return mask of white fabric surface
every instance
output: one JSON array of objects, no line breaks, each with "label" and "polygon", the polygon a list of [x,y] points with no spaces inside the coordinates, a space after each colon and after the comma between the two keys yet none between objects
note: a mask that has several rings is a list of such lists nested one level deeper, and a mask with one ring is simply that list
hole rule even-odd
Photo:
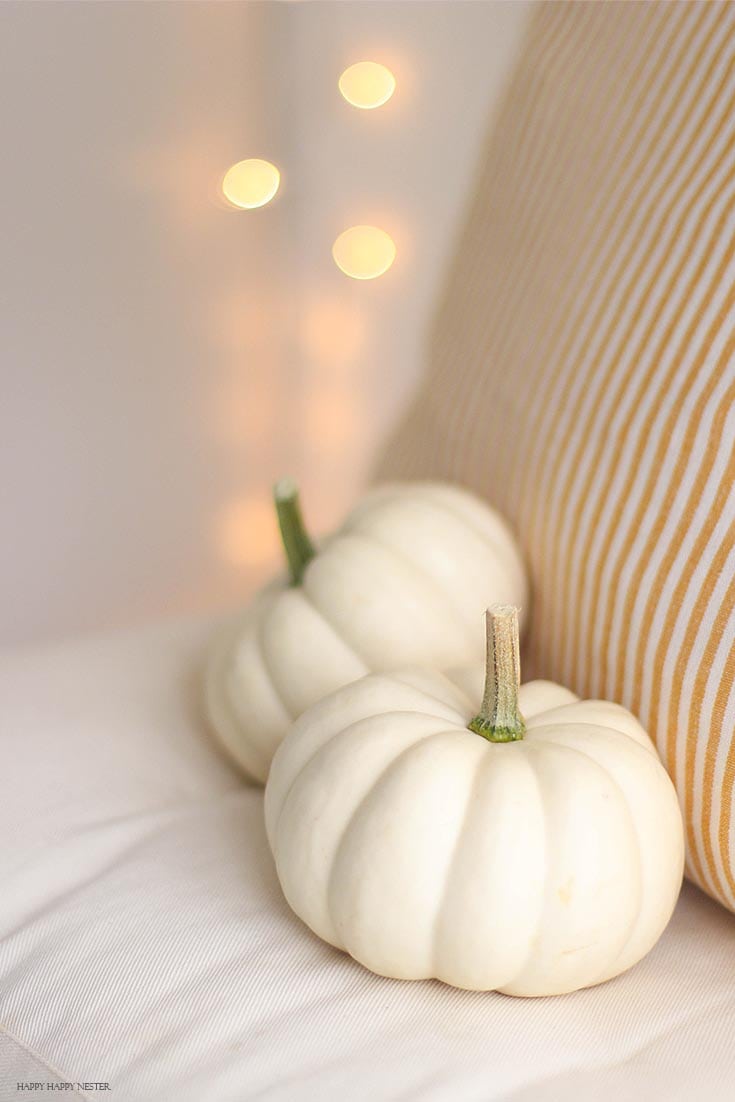
[{"label": "white fabric surface", "polygon": [[0,660],[0,711],[3,743],[2,868],[0,907],[0,1100],[43,1096],[17,1089],[17,1080],[108,1081],[109,1092],[72,1091],[67,1096],[114,1099],[118,1102],[242,1102],[246,1100],[513,1100],[732,1100],[735,1071],[735,919],[692,887],[687,885],[670,927],[653,953],[631,972],[601,987],[559,999],[527,1000],[457,991],[436,983],[406,983],[378,978],[312,936],[288,910],[280,893],[264,838],[261,790],[244,787],[206,736],[199,708],[199,671],[208,625],[174,625]]}]

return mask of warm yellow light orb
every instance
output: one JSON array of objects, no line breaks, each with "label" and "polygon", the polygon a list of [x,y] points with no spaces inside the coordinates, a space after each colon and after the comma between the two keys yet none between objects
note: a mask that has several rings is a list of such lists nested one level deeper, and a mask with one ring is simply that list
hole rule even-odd
[{"label": "warm yellow light orb", "polygon": [[266,205],[275,195],[280,185],[280,174],[276,166],[265,160],[254,158],[241,161],[230,167],[224,177],[222,184],[222,191],[230,203],[242,209],[253,209]]},{"label": "warm yellow light orb", "polygon": [[215,519],[214,534],[215,543],[220,557],[234,567],[256,567],[274,561],[278,556],[279,543],[272,502],[266,499],[254,498],[236,498],[223,505]]},{"label": "warm yellow light orb", "polygon": [[391,237],[383,230],[373,226],[360,225],[345,230],[335,241],[332,250],[333,257],[338,267],[347,275],[355,279],[368,280],[382,275],[391,267],[396,255],[396,247]]},{"label": "warm yellow light orb", "polygon": [[352,105],[361,109],[373,109],[381,106],[389,100],[395,90],[396,82],[392,72],[380,63],[369,61],[362,61],[349,66],[341,75],[338,83],[339,89],[344,99]]}]

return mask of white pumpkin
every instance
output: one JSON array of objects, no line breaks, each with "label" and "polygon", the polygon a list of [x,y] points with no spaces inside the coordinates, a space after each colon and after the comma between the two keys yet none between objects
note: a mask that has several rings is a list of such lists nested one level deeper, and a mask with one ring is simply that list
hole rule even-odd
[{"label": "white pumpkin", "polygon": [[[300,717],[275,756],[265,796],[267,831],[284,894],[292,909],[317,935],[381,975],[405,979],[437,978],[458,987],[528,996],[559,994],[602,982],[630,968],[653,947],[671,916],[681,885],[684,856],[683,827],[675,791],[646,732],[627,710],[613,703],[580,700],[569,690],[545,681],[519,686],[516,610],[495,609],[489,618],[487,687],[479,715],[469,696],[439,672],[421,671],[367,677],[334,693]],[[464,674],[465,686],[479,683],[477,673]]]},{"label": "white pumpkin", "polygon": [[482,659],[483,631],[477,609],[498,600],[526,603],[527,583],[520,552],[502,517],[469,492],[448,484],[410,483],[385,486],[368,492],[340,530],[316,551],[304,530],[295,485],[286,479],[275,487],[275,499],[290,575],[273,582],[258,595],[244,616],[220,637],[211,656],[206,685],[208,713],[216,735],[242,769],[253,778],[264,783],[276,748],[295,717],[328,693],[372,671],[383,671],[415,664],[446,668]]}]

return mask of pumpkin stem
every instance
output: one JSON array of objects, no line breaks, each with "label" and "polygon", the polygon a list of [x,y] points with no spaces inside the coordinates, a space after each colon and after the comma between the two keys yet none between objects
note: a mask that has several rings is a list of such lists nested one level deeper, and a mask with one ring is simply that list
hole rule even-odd
[{"label": "pumpkin stem", "polygon": [[486,657],[486,679],[483,699],[479,713],[468,725],[469,729],[492,742],[508,742],[522,739],[525,732],[525,724],[518,707],[518,693],[520,685],[520,668],[518,610],[515,606],[495,605],[486,611],[487,648]]},{"label": "pumpkin stem", "polygon": [[315,549],[306,531],[301,512],[297,485],[291,478],[283,478],[276,483],[273,490],[274,500],[282,541],[286,556],[292,585],[297,586],[301,584],[306,566],[316,553]]}]

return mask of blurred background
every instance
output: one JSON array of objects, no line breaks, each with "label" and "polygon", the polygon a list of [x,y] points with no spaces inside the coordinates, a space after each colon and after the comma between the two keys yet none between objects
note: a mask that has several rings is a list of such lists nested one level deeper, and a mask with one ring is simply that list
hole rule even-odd
[{"label": "blurred background", "polygon": [[[523,2],[333,3],[6,2],[0,5],[0,115],[2,127],[0,322],[3,343],[0,478],[5,537],[0,545],[0,645],[26,643],[237,604],[280,560],[269,488],[285,472],[298,478],[309,525],[317,533],[334,525],[364,485],[381,442],[399,417],[421,372],[428,322],[445,273],[487,132],[521,40],[529,9]],[[343,231],[358,224],[377,227],[393,239],[396,260],[378,279],[351,278],[335,264],[331,247]],[[249,158],[265,158],[281,172],[275,197],[256,209],[239,209],[223,195],[223,180],[230,166]],[[337,86],[343,70],[364,59],[379,62],[392,72],[396,89],[384,105],[367,110],[349,104]]]}]

